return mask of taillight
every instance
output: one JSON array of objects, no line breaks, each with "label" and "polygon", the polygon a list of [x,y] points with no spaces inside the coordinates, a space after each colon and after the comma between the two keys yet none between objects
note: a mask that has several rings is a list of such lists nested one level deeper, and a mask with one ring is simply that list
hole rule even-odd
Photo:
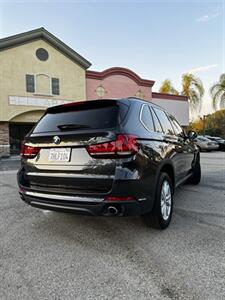
[{"label": "taillight", "polygon": [[39,153],[40,149],[39,147],[35,147],[29,146],[25,144],[22,144],[21,152],[20,155],[24,158],[32,158],[37,157],[35,156]]},{"label": "taillight", "polygon": [[104,143],[96,144],[87,146],[87,150],[90,155],[95,157],[104,157],[108,158],[110,157],[114,158],[122,156],[128,156],[136,154],[138,152],[139,148],[137,140],[137,137],[132,135],[128,135],[120,134],[121,135],[117,135],[116,139],[117,140]]}]

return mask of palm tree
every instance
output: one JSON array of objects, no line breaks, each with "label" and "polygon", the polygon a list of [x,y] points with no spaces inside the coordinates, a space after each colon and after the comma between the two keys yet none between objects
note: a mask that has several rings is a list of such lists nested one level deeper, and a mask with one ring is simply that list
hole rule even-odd
[{"label": "palm tree", "polygon": [[170,80],[168,79],[167,79],[163,81],[160,87],[159,91],[160,93],[171,94],[177,95],[179,94],[178,92],[173,86]]},{"label": "palm tree", "polygon": [[216,107],[223,108],[224,108],[225,104],[225,73],[221,75],[218,82],[213,85],[210,90],[212,97],[212,103],[215,110],[218,108]]},{"label": "palm tree", "polygon": [[202,83],[200,79],[192,74],[188,73],[182,75],[182,90],[181,94],[188,97],[190,100],[190,106],[192,111],[198,110],[199,111],[201,107],[202,98],[204,94],[204,88]]}]

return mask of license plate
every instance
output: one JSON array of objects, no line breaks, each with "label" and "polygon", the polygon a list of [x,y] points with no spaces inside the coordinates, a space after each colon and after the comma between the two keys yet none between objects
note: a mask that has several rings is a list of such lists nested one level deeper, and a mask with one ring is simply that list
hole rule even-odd
[{"label": "license plate", "polygon": [[70,159],[71,149],[69,148],[60,148],[56,149],[50,149],[49,156],[49,161],[54,161],[59,162],[57,161],[64,162],[68,162]]}]

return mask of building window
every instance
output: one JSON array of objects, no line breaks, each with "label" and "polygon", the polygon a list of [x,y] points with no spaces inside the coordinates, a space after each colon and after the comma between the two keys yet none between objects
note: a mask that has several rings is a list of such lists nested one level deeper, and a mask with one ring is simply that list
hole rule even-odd
[{"label": "building window", "polygon": [[31,75],[27,74],[26,77],[26,91],[29,92],[34,93],[35,91],[35,82],[34,75]]},{"label": "building window", "polygon": [[59,95],[59,79],[57,78],[53,78],[51,79],[52,81],[52,94],[55,95]]},{"label": "building window", "polygon": [[59,78],[52,78],[47,74],[42,73],[38,74],[32,75],[27,74],[26,77],[26,91],[30,93],[35,93],[35,94],[52,96],[53,95],[59,95],[60,93],[59,82]]},{"label": "building window", "polygon": [[38,50],[37,48],[36,54],[37,58],[42,61],[46,61],[47,60],[49,56],[47,51],[45,49],[41,48],[39,48]]}]

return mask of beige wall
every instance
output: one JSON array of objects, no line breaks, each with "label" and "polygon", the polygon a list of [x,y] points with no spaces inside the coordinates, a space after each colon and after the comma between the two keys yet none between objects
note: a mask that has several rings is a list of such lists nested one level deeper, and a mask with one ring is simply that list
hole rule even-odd
[{"label": "beige wall", "polygon": [[[0,121],[9,121],[22,113],[37,110],[41,117],[42,109],[46,109],[46,106],[13,105],[9,105],[9,96],[21,96],[37,98],[44,98],[54,100],[61,99],[59,100],[73,101],[86,99],[86,93],[85,70],[43,40],[38,40],[33,42],[5,50],[0,52]],[[39,74],[41,73],[47,74],[51,77],[59,78],[60,90],[60,95],[54,96],[39,95],[26,92],[26,74]],[[44,62],[37,59],[35,52],[39,48],[45,48],[49,54],[48,60]],[[40,77],[41,83],[44,87],[47,91],[46,78]],[[26,118],[24,120],[26,123]]]},{"label": "beige wall", "polygon": [[22,113],[11,119],[11,122],[18,123],[35,123],[39,121],[40,117],[44,112],[44,110],[37,110],[35,111],[31,111],[23,113]]}]

